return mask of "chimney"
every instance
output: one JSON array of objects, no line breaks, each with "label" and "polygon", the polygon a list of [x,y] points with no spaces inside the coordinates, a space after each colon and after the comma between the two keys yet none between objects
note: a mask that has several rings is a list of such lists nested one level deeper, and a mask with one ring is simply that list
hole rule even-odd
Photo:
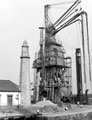
[{"label": "chimney", "polygon": [[21,53],[21,57],[19,58],[21,58],[20,67],[20,78],[19,83],[21,91],[21,103],[19,103],[23,106],[27,106],[31,105],[31,100],[30,96],[31,98],[30,91],[30,62],[29,51],[29,47],[26,40],[23,42],[23,44]]}]

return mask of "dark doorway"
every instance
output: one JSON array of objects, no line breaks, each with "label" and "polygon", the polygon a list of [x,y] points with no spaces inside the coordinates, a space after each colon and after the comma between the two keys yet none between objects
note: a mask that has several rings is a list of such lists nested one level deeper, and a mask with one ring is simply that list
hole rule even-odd
[{"label": "dark doorway", "polygon": [[12,95],[7,95],[7,105],[11,107],[12,105]]}]

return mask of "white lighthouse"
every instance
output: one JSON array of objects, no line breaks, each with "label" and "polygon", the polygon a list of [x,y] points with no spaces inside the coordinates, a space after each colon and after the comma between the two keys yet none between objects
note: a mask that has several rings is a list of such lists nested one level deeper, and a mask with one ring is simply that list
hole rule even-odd
[{"label": "white lighthouse", "polygon": [[23,44],[21,53],[21,57],[19,58],[21,58],[20,69],[20,81],[19,82],[21,83],[19,83],[21,91],[21,105],[24,106],[30,106],[31,104],[31,100],[30,95],[31,97],[30,92],[30,60],[29,51],[29,47],[26,40],[23,42]]}]

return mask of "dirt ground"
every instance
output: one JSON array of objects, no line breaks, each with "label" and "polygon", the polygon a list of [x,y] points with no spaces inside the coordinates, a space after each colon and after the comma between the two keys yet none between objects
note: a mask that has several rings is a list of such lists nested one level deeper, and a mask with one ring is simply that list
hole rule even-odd
[{"label": "dirt ground", "polygon": [[52,115],[52,117],[57,116],[61,116],[70,115],[82,113],[85,114],[89,112],[92,112],[92,105],[80,105],[68,104],[64,104],[64,103],[61,105],[57,107],[57,105],[53,103],[50,102],[52,101],[41,101],[33,105],[27,107],[19,106],[19,108],[13,107],[15,108],[11,107],[13,108],[1,107],[0,110],[0,117],[13,116],[30,116],[34,114],[42,114],[42,116],[47,116],[51,117]]}]

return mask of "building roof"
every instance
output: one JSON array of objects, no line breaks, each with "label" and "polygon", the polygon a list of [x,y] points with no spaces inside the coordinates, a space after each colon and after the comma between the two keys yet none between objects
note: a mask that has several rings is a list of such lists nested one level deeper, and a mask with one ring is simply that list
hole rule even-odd
[{"label": "building roof", "polygon": [[17,85],[9,80],[0,80],[0,92],[20,92],[20,90],[18,86],[19,85]]}]

